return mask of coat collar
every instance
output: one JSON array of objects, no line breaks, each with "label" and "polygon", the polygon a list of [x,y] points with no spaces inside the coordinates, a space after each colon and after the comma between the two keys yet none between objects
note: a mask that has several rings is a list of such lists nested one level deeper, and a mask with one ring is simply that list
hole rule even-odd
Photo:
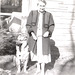
[{"label": "coat collar", "polygon": [[[43,12],[40,12],[44,14],[45,13],[46,13],[45,9]],[[37,10],[38,14],[40,11]]]}]

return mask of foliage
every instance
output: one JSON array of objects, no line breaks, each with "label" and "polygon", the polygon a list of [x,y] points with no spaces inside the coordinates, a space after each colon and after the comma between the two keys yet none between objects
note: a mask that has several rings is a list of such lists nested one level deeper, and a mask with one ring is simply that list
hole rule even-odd
[{"label": "foliage", "polygon": [[8,35],[7,32],[8,34],[7,29],[0,29],[0,55],[8,55],[9,53],[9,55],[17,53],[16,52],[16,42],[14,41],[12,41],[16,38],[14,37],[9,33]]}]

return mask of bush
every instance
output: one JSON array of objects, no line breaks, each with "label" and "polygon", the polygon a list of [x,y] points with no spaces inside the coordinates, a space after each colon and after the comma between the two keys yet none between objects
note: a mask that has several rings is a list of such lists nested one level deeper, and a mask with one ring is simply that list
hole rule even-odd
[{"label": "bush", "polygon": [[8,35],[7,33],[7,29],[0,29],[0,55],[7,55],[16,54],[16,42],[13,40],[15,40],[15,36],[14,38],[10,33]]}]

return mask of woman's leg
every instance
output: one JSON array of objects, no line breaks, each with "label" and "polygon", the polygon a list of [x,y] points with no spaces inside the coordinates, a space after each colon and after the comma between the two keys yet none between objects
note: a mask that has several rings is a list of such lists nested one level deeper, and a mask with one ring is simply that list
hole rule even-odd
[{"label": "woman's leg", "polygon": [[35,74],[33,75],[37,75],[40,71],[40,63],[37,63],[37,69]]},{"label": "woman's leg", "polygon": [[41,63],[41,75],[44,75],[45,63]]},{"label": "woman's leg", "polygon": [[40,63],[37,63],[37,72],[36,70],[37,74],[40,70]]}]

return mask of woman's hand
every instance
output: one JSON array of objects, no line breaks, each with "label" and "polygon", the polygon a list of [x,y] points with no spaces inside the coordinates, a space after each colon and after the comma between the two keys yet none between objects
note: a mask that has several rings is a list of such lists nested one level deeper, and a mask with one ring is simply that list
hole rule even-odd
[{"label": "woman's hand", "polygon": [[37,40],[37,37],[36,36],[32,31],[31,34],[34,40]]},{"label": "woman's hand", "polygon": [[44,37],[48,37],[49,35],[49,31],[46,31],[43,36]]}]

